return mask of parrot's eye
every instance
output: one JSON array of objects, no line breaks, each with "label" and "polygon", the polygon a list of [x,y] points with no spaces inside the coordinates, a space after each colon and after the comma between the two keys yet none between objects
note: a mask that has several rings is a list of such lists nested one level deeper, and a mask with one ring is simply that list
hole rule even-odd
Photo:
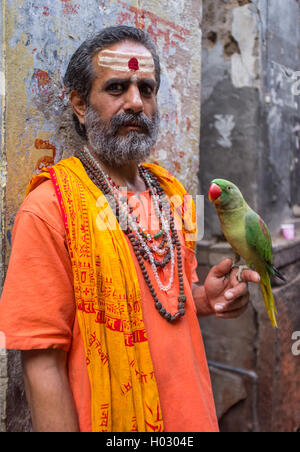
[{"label": "parrot's eye", "polygon": [[231,190],[231,187],[229,186],[228,185],[227,190]]}]

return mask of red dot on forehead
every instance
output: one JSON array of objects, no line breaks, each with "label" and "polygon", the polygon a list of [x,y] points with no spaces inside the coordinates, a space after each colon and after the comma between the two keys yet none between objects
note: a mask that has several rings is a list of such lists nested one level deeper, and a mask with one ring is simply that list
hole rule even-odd
[{"label": "red dot on forehead", "polygon": [[137,58],[134,57],[129,60],[128,65],[129,69],[135,71],[139,70],[139,63],[137,59]]}]

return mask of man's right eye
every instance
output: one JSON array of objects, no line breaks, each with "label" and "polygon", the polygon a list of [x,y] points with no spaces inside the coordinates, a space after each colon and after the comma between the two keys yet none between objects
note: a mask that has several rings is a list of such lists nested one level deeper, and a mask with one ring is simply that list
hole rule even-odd
[{"label": "man's right eye", "polygon": [[123,85],[119,83],[116,83],[109,85],[109,87],[107,88],[109,92],[115,93],[119,93],[123,91]]}]

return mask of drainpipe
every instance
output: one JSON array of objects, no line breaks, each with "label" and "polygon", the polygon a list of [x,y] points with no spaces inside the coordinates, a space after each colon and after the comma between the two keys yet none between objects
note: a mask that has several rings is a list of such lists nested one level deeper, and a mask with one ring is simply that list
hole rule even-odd
[{"label": "drainpipe", "polygon": [[258,378],[257,374],[253,371],[246,370],[241,368],[231,366],[216,362],[212,361],[208,361],[208,365],[210,369],[216,369],[235,374],[248,378],[252,383],[252,408],[253,428],[253,432],[259,432],[259,425],[257,413],[257,394]]}]

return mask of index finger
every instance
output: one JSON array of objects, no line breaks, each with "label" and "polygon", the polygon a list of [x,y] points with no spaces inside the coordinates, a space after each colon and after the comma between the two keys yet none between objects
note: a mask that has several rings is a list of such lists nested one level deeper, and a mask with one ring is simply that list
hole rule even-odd
[{"label": "index finger", "polygon": [[216,264],[213,268],[212,266],[211,272],[215,278],[221,278],[223,277],[231,271],[232,265],[232,259],[230,258],[226,258],[217,265]]},{"label": "index finger", "polygon": [[248,282],[259,283],[260,281],[260,274],[255,271],[248,269],[250,270],[245,269],[242,273],[242,278],[243,282]]}]

